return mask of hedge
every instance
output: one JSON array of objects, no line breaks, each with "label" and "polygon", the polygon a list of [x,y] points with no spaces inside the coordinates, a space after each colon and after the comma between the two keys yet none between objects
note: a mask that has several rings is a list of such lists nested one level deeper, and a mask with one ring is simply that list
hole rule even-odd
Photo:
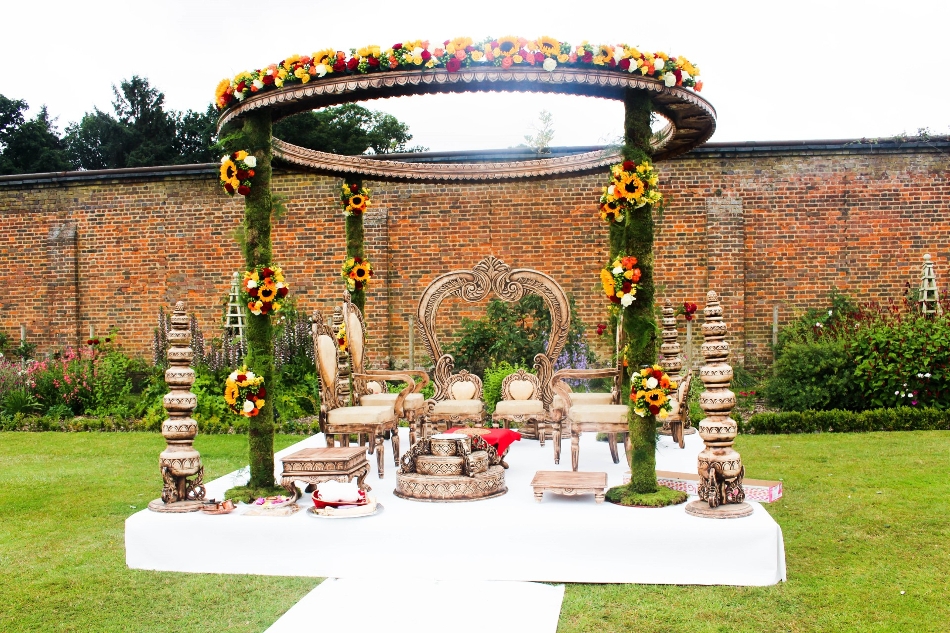
[{"label": "hedge", "polygon": [[[104,417],[100,418],[90,417],[61,418],[17,415],[12,417],[0,417],[0,431],[28,431],[32,432],[45,431],[79,432],[86,431],[111,432],[160,432],[162,423],[140,419],[127,419],[115,417]],[[246,419],[239,419],[234,422],[224,422],[216,418],[198,421],[199,434],[247,434],[248,426]],[[317,418],[313,417],[276,423],[275,433],[297,435],[312,435],[320,432]]]},{"label": "hedge", "polygon": [[931,408],[902,407],[875,409],[858,412],[839,410],[767,413],[757,413],[751,416],[748,421],[740,423],[740,432],[748,434],[780,434],[834,432],[904,431],[917,430],[950,430],[950,411]]}]

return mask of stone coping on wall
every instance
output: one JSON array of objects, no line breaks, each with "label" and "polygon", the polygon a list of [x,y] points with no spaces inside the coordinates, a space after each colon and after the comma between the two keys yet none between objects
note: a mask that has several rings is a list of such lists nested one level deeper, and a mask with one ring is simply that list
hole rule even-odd
[{"label": "stone coping on wall", "polygon": [[[708,143],[674,159],[679,160],[715,157],[747,157],[751,155],[794,155],[888,153],[950,153],[950,137],[941,137],[927,140],[871,139],[796,140],[790,141],[754,141],[734,143]],[[200,164],[26,174],[0,176],[0,188],[17,188],[36,185],[62,185],[83,182],[136,179],[149,180],[169,177],[206,178],[220,169],[217,163]],[[427,152],[363,157],[372,160],[397,160],[408,164],[439,163],[465,164],[507,161],[529,161],[540,158],[533,150],[514,148],[503,150],[481,150],[446,152]],[[567,157],[608,150],[609,146],[551,147],[551,153],[542,155],[545,159]],[[548,177],[562,177],[589,170],[590,166],[578,165],[575,170],[562,172]]]}]

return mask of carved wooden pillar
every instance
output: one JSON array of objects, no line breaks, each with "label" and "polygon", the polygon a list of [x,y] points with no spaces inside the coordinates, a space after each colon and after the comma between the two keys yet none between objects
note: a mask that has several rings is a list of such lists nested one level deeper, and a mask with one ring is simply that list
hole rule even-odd
[{"label": "carved wooden pillar", "polygon": [[753,511],[752,506],[744,502],[744,492],[742,486],[744,470],[740,455],[732,447],[738,431],[737,423],[729,416],[736,403],[736,396],[729,388],[733,375],[732,367],[726,363],[729,355],[729,345],[725,340],[727,325],[722,319],[722,309],[716,291],[708,291],[702,331],[705,340],[701,348],[706,364],[700,368],[700,377],[707,389],[700,395],[700,405],[706,415],[699,425],[699,432],[705,443],[705,447],[698,456],[699,490],[700,499],[692,502],[685,507],[688,514],[710,518],[737,518],[750,515]]},{"label": "carved wooden pillar", "polygon": [[159,512],[190,512],[200,509],[204,504],[203,467],[199,454],[192,445],[198,430],[196,421],[190,416],[197,405],[197,397],[189,390],[195,379],[195,372],[190,366],[192,359],[190,320],[185,311],[184,302],[178,301],[171,318],[171,329],[167,334],[169,345],[167,356],[169,366],[165,373],[165,379],[171,391],[163,397],[163,404],[169,416],[162,424],[162,432],[168,446],[160,455],[160,466],[164,483],[162,497],[149,503],[148,509]]}]

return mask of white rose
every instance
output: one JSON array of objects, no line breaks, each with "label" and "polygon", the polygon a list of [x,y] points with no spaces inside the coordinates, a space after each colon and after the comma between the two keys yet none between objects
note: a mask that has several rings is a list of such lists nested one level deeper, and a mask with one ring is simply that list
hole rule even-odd
[{"label": "white rose", "polygon": [[542,65],[543,69],[549,72],[553,71],[557,66],[557,61],[551,57],[545,59]]},{"label": "white rose", "polygon": [[676,76],[672,73],[668,73],[663,76],[665,85],[669,87],[676,85]]},{"label": "white rose", "polygon": [[233,381],[234,380],[236,380],[238,373],[236,370],[229,375],[229,379]]},{"label": "white rose", "polygon": [[223,164],[229,160],[230,160],[230,156],[228,155],[223,155],[221,159],[221,164]]},{"label": "white rose", "polygon": [[285,287],[283,282],[278,282],[276,285],[277,288],[279,289]]},{"label": "white rose", "polygon": [[623,47],[619,46],[614,49],[614,57],[615,63],[619,64],[619,63],[623,57],[624,51]]},{"label": "white rose", "polygon": [[243,92],[234,92],[235,96],[239,101],[243,101],[245,98],[245,96]]},{"label": "white rose", "polygon": [[256,377],[254,373],[251,371],[247,371],[245,375],[246,375],[248,380],[250,380]]},{"label": "white rose", "polygon": [[632,73],[638,70],[639,66],[637,65],[637,61],[631,58],[630,63],[630,64],[628,68],[628,72]]},{"label": "white rose", "polygon": [[253,280],[254,279],[251,279],[247,280],[246,285],[248,289],[256,288],[258,286],[258,282]]},{"label": "white rose", "polygon": [[318,77],[324,77],[327,73],[327,67],[323,64],[318,64],[313,69],[315,73]]},{"label": "white rose", "polygon": [[624,269],[622,267],[618,266],[613,268],[611,272],[612,272],[613,275],[620,275],[624,273]]},{"label": "white rose", "polygon": [[654,61],[654,67],[655,71],[659,72],[660,71],[664,68],[666,61],[661,58],[656,58]]},{"label": "white rose", "polygon": [[254,403],[248,400],[247,399],[244,403],[242,408],[245,413],[249,413],[252,412],[255,407]]},{"label": "white rose", "polygon": [[646,387],[650,389],[654,389],[658,386],[658,381],[655,377],[651,376],[645,381]]},{"label": "white rose", "polygon": [[413,57],[420,56],[421,56],[422,53],[424,49],[420,47],[417,47],[413,49]]},{"label": "white rose", "polygon": [[253,80],[252,85],[258,89],[258,90],[262,89],[264,85],[262,81],[258,79],[254,79],[256,80]]},{"label": "white rose", "polygon": [[627,307],[631,305],[634,300],[634,296],[630,293],[626,293],[621,299],[621,304],[623,307]]},{"label": "white rose", "polygon": [[613,196],[615,191],[615,187],[614,185],[610,185],[607,189],[607,194]]},{"label": "white rose", "polygon": [[250,168],[255,168],[256,166],[256,157],[252,155],[248,155],[244,160],[243,162]]},{"label": "white rose", "polygon": [[684,81],[690,78],[691,76],[689,73],[684,70],[681,70],[682,81],[683,80]]}]

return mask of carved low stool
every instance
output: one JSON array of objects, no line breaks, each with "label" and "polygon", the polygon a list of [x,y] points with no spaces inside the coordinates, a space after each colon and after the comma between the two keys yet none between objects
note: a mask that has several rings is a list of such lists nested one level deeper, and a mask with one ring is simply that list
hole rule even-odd
[{"label": "carved low stool", "polygon": [[280,484],[296,497],[300,496],[295,481],[307,482],[309,489],[319,483],[332,480],[343,482],[348,482],[356,478],[360,489],[367,491],[372,489],[365,481],[370,469],[364,447],[337,447],[335,448],[310,448],[301,450],[281,459],[283,466]]},{"label": "carved low stool", "polygon": [[607,486],[607,474],[602,472],[555,471],[537,471],[530,485],[534,488],[534,495],[537,501],[541,502],[545,491],[557,494],[569,495],[594,494],[596,503],[603,503],[605,498],[605,490]]}]

